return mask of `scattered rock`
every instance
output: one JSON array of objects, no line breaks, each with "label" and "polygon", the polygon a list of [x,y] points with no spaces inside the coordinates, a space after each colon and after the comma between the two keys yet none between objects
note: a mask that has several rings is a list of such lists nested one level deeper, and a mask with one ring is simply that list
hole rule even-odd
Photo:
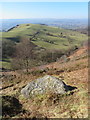
[{"label": "scattered rock", "polygon": [[31,97],[29,96],[34,96],[39,94],[43,94],[49,92],[55,93],[58,94],[63,94],[67,92],[69,90],[67,86],[62,80],[55,77],[53,76],[47,75],[43,77],[35,80],[27,84],[21,91],[22,94],[27,98]]}]

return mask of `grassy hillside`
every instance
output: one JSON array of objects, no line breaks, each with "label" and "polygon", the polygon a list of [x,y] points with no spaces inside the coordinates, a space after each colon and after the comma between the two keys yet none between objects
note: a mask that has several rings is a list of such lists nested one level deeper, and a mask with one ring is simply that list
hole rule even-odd
[{"label": "grassy hillside", "polygon": [[[88,51],[87,46],[83,46],[82,48],[75,50],[75,48],[71,55],[66,55],[64,54],[61,58],[59,55],[59,59],[55,61],[51,61],[46,65],[36,66],[29,70],[28,74],[25,73],[23,69],[19,69],[14,71],[7,71],[2,72],[2,77],[1,75],[2,83],[2,90],[0,87],[0,92],[2,93],[3,111],[3,118],[9,118],[7,119],[18,118],[87,118],[88,116],[88,60],[87,55],[88,57]],[[21,38],[27,38],[36,45],[41,48],[39,50],[42,48],[45,48],[42,54],[45,55],[45,50],[46,52],[49,48],[52,51],[57,49],[57,50],[55,54],[53,54],[54,59],[57,52],[58,54],[58,50],[62,50],[63,51],[73,48],[80,46],[83,42],[87,40],[87,35],[74,31],[62,29],[60,28],[43,25],[28,24],[24,24],[15,27],[8,31],[2,33],[3,37],[3,40],[10,40],[16,42],[20,42]],[[45,75],[51,75],[61,79],[68,85],[78,88],[62,96],[57,95],[55,94],[49,93],[45,95],[37,96],[38,97],[28,99],[23,96],[22,97],[21,91],[29,82],[34,80],[40,77],[42,77]],[[13,58],[14,57],[11,58],[3,59],[3,65],[6,69],[10,69],[11,65],[10,64]],[[48,57],[48,54],[46,59],[50,58],[50,54]],[[41,51],[39,51],[39,52],[41,56]],[[10,47],[8,43],[8,48]],[[72,51],[71,49],[70,52]]]},{"label": "grassy hillside", "polygon": [[[66,62],[62,61],[64,62],[59,61],[48,65],[44,67],[44,71],[38,72],[40,71],[37,67],[37,70],[34,69],[32,73],[27,75],[25,74],[20,74],[19,71],[4,72],[2,78],[2,82],[3,84],[1,92],[2,92],[3,98],[3,112],[4,110],[3,118],[10,118],[8,119],[17,118],[72,118],[88,118],[88,67],[87,50],[86,48],[82,48],[82,49],[76,51],[74,55],[69,56],[70,60],[71,61]],[[43,95],[35,97],[34,99],[28,99],[22,96],[20,90],[24,87],[31,81],[35,80],[35,79],[43,76],[47,74],[52,75],[62,79],[66,84],[77,87],[77,89],[64,95],[65,96],[59,96],[54,94],[48,93],[47,95]],[[7,108],[8,112],[7,112],[5,108]],[[17,106],[14,104],[15,102],[17,105]],[[45,69],[47,69],[48,66],[48,70]],[[38,74],[35,73],[39,72],[38,73]],[[82,57],[85,56],[87,57]],[[73,57],[73,61],[72,59]],[[8,98],[8,102],[7,100]]]},{"label": "grassy hillside", "polygon": [[[81,33],[76,31],[68,30],[56,27],[53,27],[42,24],[20,24],[22,25],[17,25],[17,26],[10,29],[6,32],[2,32],[2,40],[4,41],[4,45],[2,45],[7,47],[5,48],[4,48],[3,53],[7,53],[6,54],[11,51],[12,51],[12,55],[14,53],[12,49],[13,49],[12,47],[14,46],[14,42],[20,42],[21,39],[24,38],[25,38],[25,40],[29,39],[29,40],[37,46],[38,46],[39,49],[35,49],[39,57],[41,56],[42,58],[43,59],[47,57],[49,56],[50,60],[48,61],[52,62],[51,58],[50,57],[52,53],[52,49],[53,51],[53,55],[54,61],[58,58],[60,58],[60,51],[64,54],[67,53],[67,49],[70,53],[73,50],[75,50],[75,47],[79,47],[84,41],[87,41],[88,37],[87,35]],[[10,62],[6,61],[3,61],[3,68],[8,69],[10,69]],[[49,54],[45,56],[46,52],[47,49],[48,53]],[[10,42],[10,40],[13,41],[13,42]],[[9,56],[10,58],[11,60],[11,56]],[[6,52],[4,52],[5,49]],[[51,51],[48,51],[49,49]],[[56,54],[56,52],[57,53],[57,57]],[[7,42],[7,46],[6,44]],[[54,51],[55,49],[56,51]],[[57,51],[58,49],[59,51]],[[44,58],[43,57],[44,54]],[[45,49],[42,49],[43,48]],[[56,59],[55,57],[56,56]]]},{"label": "grassy hillside", "polygon": [[32,42],[40,47],[42,47],[48,49],[57,49],[68,50],[66,49],[71,48],[75,46],[79,46],[81,43],[82,42],[87,40],[87,35],[83,34],[80,33],[75,31],[67,30],[61,28],[48,26],[44,25],[34,24],[22,24],[20,25],[15,27],[6,32],[3,32],[2,34],[2,38],[3,40],[7,39],[8,40],[12,40],[16,42],[20,41],[20,37],[24,37],[23,36],[30,39]]}]

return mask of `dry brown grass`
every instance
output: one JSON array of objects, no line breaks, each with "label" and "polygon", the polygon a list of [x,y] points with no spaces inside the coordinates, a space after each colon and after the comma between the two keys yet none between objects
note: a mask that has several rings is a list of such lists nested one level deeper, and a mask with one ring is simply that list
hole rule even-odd
[{"label": "dry brown grass", "polygon": [[[32,117],[40,118],[44,117],[51,118],[87,118],[88,116],[88,62],[87,58],[83,58],[83,59],[76,60],[65,63],[60,64],[60,62],[57,62],[47,66],[43,66],[46,68],[48,67],[49,68],[47,72],[46,70],[46,73],[34,74],[27,74],[29,75],[24,74],[20,74],[16,72],[15,73],[16,77],[12,78],[13,77],[4,78],[2,79],[3,83],[3,87],[4,89],[2,91],[4,95],[8,95],[16,97],[22,105],[22,107],[26,111],[12,117],[14,118],[18,117],[19,118],[34,118]],[[45,95],[38,96],[32,99],[27,99],[22,96],[20,92],[23,87],[29,82],[35,79],[44,75],[45,74],[51,74],[59,78],[62,78],[65,83],[69,85],[77,87],[79,89],[74,90],[73,92],[69,92],[66,94],[62,96],[49,93]],[[12,73],[7,73],[7,75],[12,75]],[[12,85],[11,87],[9,86]]]}]

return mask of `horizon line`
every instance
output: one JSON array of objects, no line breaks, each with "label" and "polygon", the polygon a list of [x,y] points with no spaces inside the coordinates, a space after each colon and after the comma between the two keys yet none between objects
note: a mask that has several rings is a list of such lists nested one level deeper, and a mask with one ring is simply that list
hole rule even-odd
[{"label": "horizon line", "polygon": [[0,20],[4,20],[8,19],[6,20],[10,19],[8,20],[13,19],[18,19],[16,20],[23,19],[89,19],[87,18],[0,18]]}]

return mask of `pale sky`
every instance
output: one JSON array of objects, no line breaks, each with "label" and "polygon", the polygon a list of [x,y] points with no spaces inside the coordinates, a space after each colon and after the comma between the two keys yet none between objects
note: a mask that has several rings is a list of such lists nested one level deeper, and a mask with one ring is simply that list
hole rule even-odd
[{"label": "pale sky", "polygon": [[0,10],[0,15],[0,19],[16,19],[33,18],[50,18],[63,19],[67,18],[65,19],[79,19],[88,18],[88,2],[2,2],[0,5],[1,5],[0,9],[2,8],[2,10]]}]

